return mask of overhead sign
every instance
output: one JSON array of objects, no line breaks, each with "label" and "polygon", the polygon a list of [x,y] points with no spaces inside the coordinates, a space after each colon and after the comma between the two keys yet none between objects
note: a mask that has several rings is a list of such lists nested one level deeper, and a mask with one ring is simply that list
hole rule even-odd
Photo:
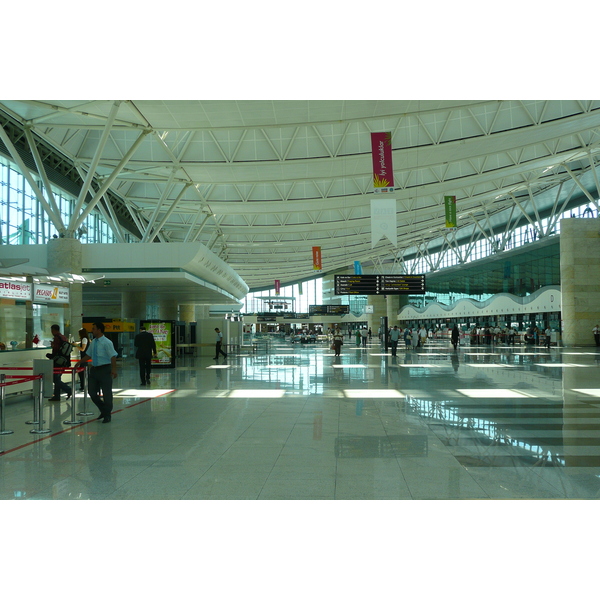
[{"label": "overhead sign", "polygon": [[33,303],[69,303],[70,296],[69,295],[69,287],[64,287],[36,284],[34,287]]},{"label": "overhead sign", "polygon": [[31,300],[33,285],[28,283],[10,280],[0,280],[0,298],[23,300]]},{"label": "overhead sign", "polygon": [[350,310],[349,305],[309,305],[309,314],[312,315],[326,316],[327,315],[336,315],[349,314]]},{"label": "overhead sign", "polygon": [[425,294],[425,275],[334,275],[335,295],[394,295]]}]

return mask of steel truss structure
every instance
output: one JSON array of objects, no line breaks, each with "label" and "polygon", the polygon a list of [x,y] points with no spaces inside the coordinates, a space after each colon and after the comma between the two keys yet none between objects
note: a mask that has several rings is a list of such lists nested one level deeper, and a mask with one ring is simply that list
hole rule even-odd
[{"label": "steel truss structure", "polygon": [[[407,262],[422,257],[433,272],[448,262],[445,254],[453,254],[452,264],[469,261],[478,242],[485,239],[496,253],[509,248],[516,228],[528,224],[538,240],[556,231],[558,216],[572,205],[590,202],[599,208],[600,101],[95,101],[0,101],[0,148],[19,166],[58,232],[73,237],[88,213],[96,207],[108,218],[119,241],[133,238],[140,243],[200,242],[230,264],[254,291],[270,288],[276,278],[284,285],[314,277],[311,246],[321,246],[324,274],[345,270],[357,261],[373,272],[402,272]],[[397,221],[396,243],[383,238],[372,248],[370,201],[373,196],[370,132],[389,131],[392,135]],[[77,187],[76,210],[69,222],[63,222],[51,193],[43,194],[36,182],[41,179],[46,192],[59,174]],[[452,232],[445,229],[444,195],[457,196],[458,228]]]}]

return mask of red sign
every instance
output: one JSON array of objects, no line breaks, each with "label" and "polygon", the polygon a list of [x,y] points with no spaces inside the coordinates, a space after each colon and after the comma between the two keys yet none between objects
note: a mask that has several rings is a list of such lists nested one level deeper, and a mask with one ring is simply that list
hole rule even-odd
[{"label": "red sign", "polygon": [[394,190],[394,177],[393,177],[391,132],[377,132],[371,134],[372,150],[373,172],[373,185],[376,192],[390,192]]},{"label": "red sign", "polygon": [[274,280],[275,294],[276,295],[280,295],[280,280]]},{"label": "red sign", "polygon": [[322,268],[322,263],[321,248],[322,247],[318,246],[316,247],[312,247],[313,259],[313,270],[321,270]]}]

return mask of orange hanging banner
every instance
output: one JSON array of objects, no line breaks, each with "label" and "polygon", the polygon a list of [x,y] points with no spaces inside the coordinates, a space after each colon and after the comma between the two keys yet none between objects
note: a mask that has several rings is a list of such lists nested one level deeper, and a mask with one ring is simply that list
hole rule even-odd
[{"label": "orange hanging banner", "polygon": [[321,247],[319,246],[314,246],[316,247],[312,247],[313,259],[313,270],[322,270],[322,264]]}]

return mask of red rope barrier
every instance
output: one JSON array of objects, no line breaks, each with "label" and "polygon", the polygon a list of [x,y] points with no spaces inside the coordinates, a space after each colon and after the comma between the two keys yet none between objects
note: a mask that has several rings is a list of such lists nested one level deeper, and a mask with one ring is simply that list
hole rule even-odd
[{"label": "red rope barrier", "polygon": [[37,379],[41,379],[43,377],[41,375],[35,376],[34,376],[18,378],[18,376],[11,376],[19,379],[9,382],[5,382],[4,384],[0,384],[0,387],[6,387],[12,385],[29,382],[33,381]]},{"label": "red rope barrier", "polygon": [[[0,367],[0,371],[5,370],[27,370],[32,371],[34,367]],[[54,373],[63,373],[72,371],[72,367],[67,367],[63,368],[53,368]],[[83,371],[85,367],[79,367],[75,369],[77,373],[78,373]],[[17,376],[6,375],[6,377],[15,377]],[[75,361],[78,362],[80,361]]]}]

